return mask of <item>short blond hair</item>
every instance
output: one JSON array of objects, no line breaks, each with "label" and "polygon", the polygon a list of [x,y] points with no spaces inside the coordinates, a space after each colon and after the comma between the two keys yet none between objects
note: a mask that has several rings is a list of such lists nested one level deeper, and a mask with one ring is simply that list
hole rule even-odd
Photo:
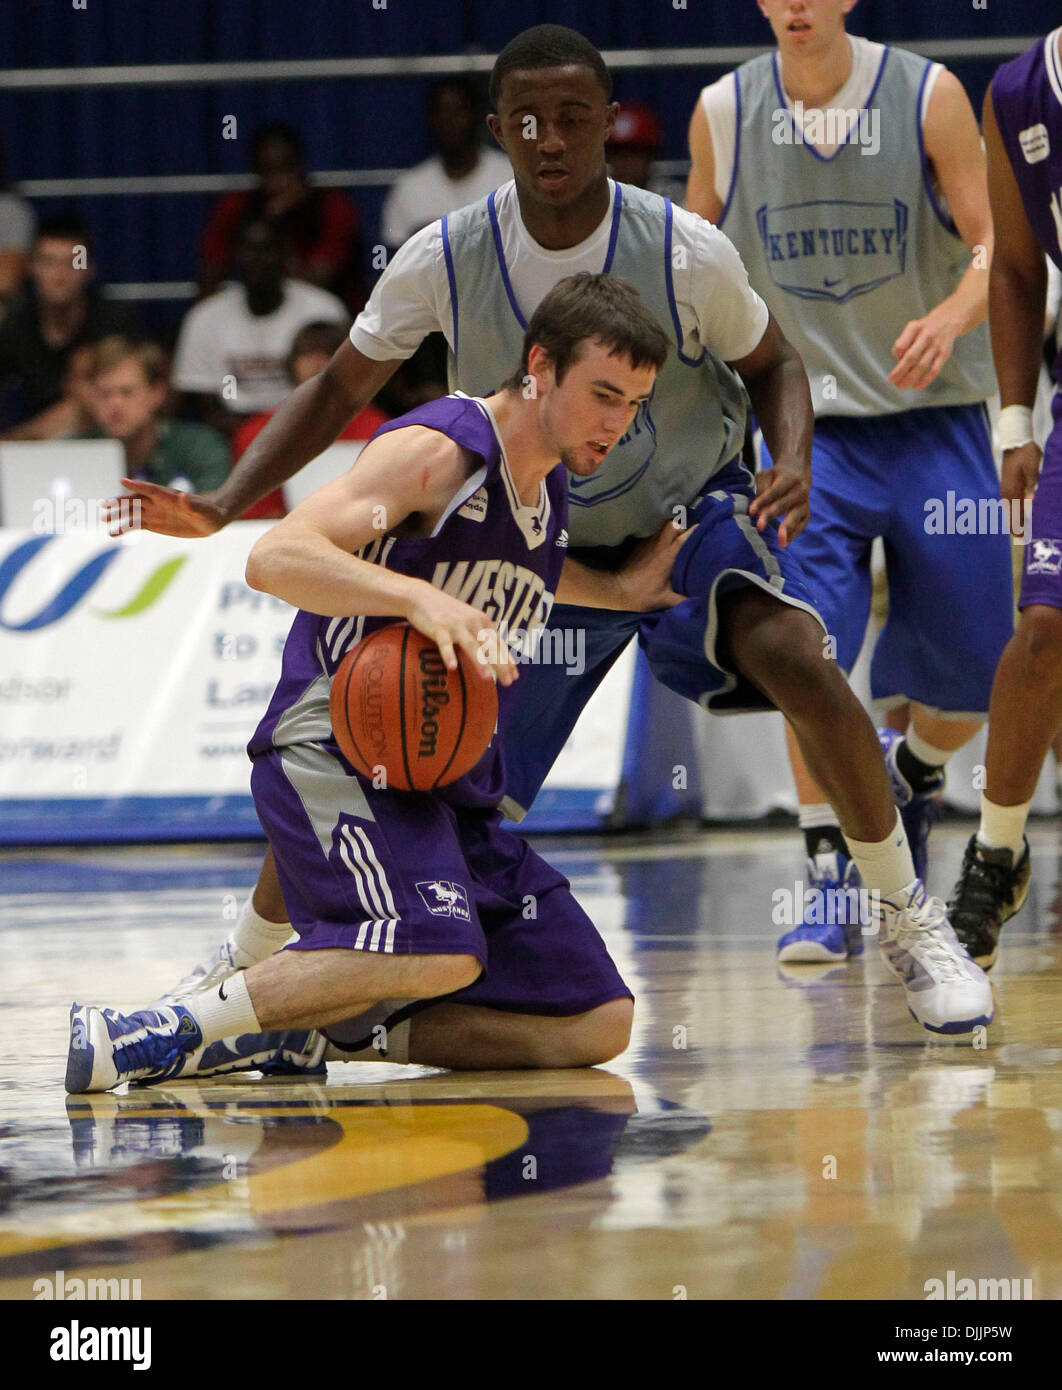
[{"label": "short blond hair", "polygon": [[148,384],[152,386],[168,383],[169,363],[166,353],[160,346],[152,342],[138,342],[116,335],[102,339],[97,345],[95,361],[92,375],[96,378],[131,359],[138,362]]}]

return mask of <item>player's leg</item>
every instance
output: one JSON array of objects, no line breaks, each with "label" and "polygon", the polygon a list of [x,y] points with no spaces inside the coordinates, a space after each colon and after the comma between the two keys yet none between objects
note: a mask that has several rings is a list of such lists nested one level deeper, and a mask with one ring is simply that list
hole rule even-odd
[{"label": "player's leg", "polygon": [[[823,655],[833,657],[844,673],[849,673],[859,654],[872,602],[871,547],[887,516],[887,495],[879,480],[868,471],[863,460],[849,458],[842,432],[838,434],[827,420],[817,432],[813,446],[811,520],[790,548],[790,554],[802,568],[827,631]],[[839,960],[862,951],[861,923],[848,908],[862,886],[829,794],[808,769],[796,732],[787,724],[787,747],[797,793],[799,825],[804,838],[809,885],[814,891],[802,921],[778,940],[778,957],[787,964]]]},{"label": "player's leg", "polygon": [[986,765],[986,785],[982,792],[980,825],[967,847],[959,879],[948,903],[954,915],[957,933],[973,957],[989,968],[997,957],[1001,927],[1025,902],[1030,874],[1029,848],[1023,831],[1046,754],[1062,726],[1062,395],[1056,394],[1053,404],[1054,427],[1046,445],[1024,551],[1019,623],[1000,660],[992,686]]},{"label": "player's leg", "polygon": [[513,695],[507,727],[511,732],[505,742],[506,794],[501,806],[505,815],[515,822],[524,818],[584,708],[638,627],[637,615],[558,604],[553,609],[539,652],[551,656],[550,660],[522,665]]},{"label": "player's leg", "polygon": [[394,1015],[369,1022],[367,1016],[326,1030],[329,1046],[325,1054],[326,1060],[411,1063],[454,1069],[567,1068],[601,1065],[621,1054],[628,1047],[634,1007],[631,998],[617,998],[575,1015],[557,1016],[515,1012],[448,1001],[427,1003],[411,1016]]},{"label": "player's leg", "polygon": [[566,878],[518,836],[504,828],[495,812],[459,812],[460,839],[474,881],[475,907],[487,941],[488,967],[474,983],[446,999],[391,1005],[326,1030],[331,1044],[328,1060],[411,1062],[462,1069],[526,1067],[575,1067],[602,1064],[626,1049],[633,1015],[633,999],[590,918],[575,899]]},{"label": "player's leg", "polygon": [[684,604],[644,618],[642,637],[653,672],[680,693],[717,712],[779,707],[795,729],[808,769],[834,805],[864,883],[876,902],[880,947],[890,969],[905,981],[908,1008],[931,1031],[965,1031],[992,1018],[992,1001],[987,979],[955,942],[941,902],[928,898],[914,871],[903,828],[893,804],[875,729],[835,662],[823,659],[823,631],[801,570],[778,544],[776,527],[760,533],[748,519],[749,482],[726,477],[695,515],[694,533],[681,549],[671,577],[675,591],[692,596]]},{"label": "player's leg", "polygon": [[885,539],[890,604],[871,664],[871,691],[877,701],[903,696],[911,702],[912,720],[905,737],[883,729],[882,738],[895,798],[901,807],[917,868],[924,867],[929,829],[936,818],[949,757],[975,733],[987,716],[993,674],[1012,629],[1013,597],[1010,547],[985,410],[979,406],[916,409],[876,422],[855,422],[849,430],[854,446],[874,451],[891,482],[892,503]]},{"label": "player's leg", "polygon": [[402,797],[372,789],[320,745],[298,745],[255,759],[251,786],[259,816],[274,848],[281,885],[299,940],[293,946],[181,1004],[127,1015],[95,1008],[73,1010],[67,1084],[71,1091],[107,1089],[122,1080],[152,1081],[231,1067],[249,1050],[258,1055],[260,1036],[348,1018],[384,998],[446,995],[472,981],[485,961],[486,947],[472,898],[472,880],[460,850],[452,811],[432,796]]}]

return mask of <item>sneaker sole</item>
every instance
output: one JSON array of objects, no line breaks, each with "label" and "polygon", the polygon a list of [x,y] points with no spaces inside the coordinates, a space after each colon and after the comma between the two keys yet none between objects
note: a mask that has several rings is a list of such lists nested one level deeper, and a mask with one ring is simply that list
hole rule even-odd
[{"label": "sneaker sole", "polygon": [[971,1020],[963,1021],[955,1021],[947,1024],[935,1025],[918,1018],[912,1009],[908,1005],[908,1011],[917,1024],[934,1034],[953,1035],[971,1032],[978,1026],[988,1026],[994,1018],[994,1012]]},{"label": "sneaker sole", "polygon": [[815,964],[844,962],[848,957],[849,952],[843,951],[839,954],[831,951],[820,943],[808,941],[789,944],[778,949],[777,958],[780,962],[791,964]]}]

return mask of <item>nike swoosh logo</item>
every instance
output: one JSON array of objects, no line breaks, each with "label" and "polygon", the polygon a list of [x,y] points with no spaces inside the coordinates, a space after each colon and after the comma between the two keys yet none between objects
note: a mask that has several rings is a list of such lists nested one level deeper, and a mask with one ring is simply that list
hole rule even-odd
[{"label": "nike swoosh logo", "polygon": [[823,286],[829,288],[834,287],[842,283],[848,276],[843,276],[835,280],[823,279]]},{"label": "nike swoosh logo", "polygon": [[218,995],[219,999],[223,1001],[227,1001],[228,997],[224,989],[224,984],[219,986]]}]

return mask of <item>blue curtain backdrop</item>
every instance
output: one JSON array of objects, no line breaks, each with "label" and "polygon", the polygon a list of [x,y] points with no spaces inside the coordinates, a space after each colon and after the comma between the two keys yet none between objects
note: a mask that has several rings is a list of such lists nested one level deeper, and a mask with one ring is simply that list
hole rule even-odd
[{"label": "blue curtain backdrop", "polygon": [[[768,44],[771,35],[753,0],[688,0],[684,10],[667,0],[538,0],[515,8],[487,0],[388,0],[381,10],[362,0],[83,0],[6,0],[0,7],[0,69],[47,67],[96,68],[116,65],[493,52],[530,23],[556,21],[576,27],[602,48]],[[268,85],[210,84],[189,88],[18,91],[0,86],[0,119],[10,180],[246,171],[249,134],[262,119],[286,119],[304,131],[311,169],[410,166],[429,152],[423,117],[425,79],[312,82]],[[83,197],[78,205],[96,236],[101,278],[114,281],[179,280],[194,276],[198,239],[210,199],[199,195]],[[984,9],[967,0],[862,0],[848,21],[853,32],[888,41],[1035,35],[1059,20],[1031,0],[985,0]],[[648,101],[659,109],[665,132],[664,158],[684,158],[686,125],[698,90],[723,69],[618,72],[616,95]],[[978,108],[995,61],[952,63]],[[374,240],[383,190],[357,190],[368,243]],[[239,140],[222,140],[222,120],[236,115]],[[41,199],[37,206],[46,213],[56,201]]]}]

